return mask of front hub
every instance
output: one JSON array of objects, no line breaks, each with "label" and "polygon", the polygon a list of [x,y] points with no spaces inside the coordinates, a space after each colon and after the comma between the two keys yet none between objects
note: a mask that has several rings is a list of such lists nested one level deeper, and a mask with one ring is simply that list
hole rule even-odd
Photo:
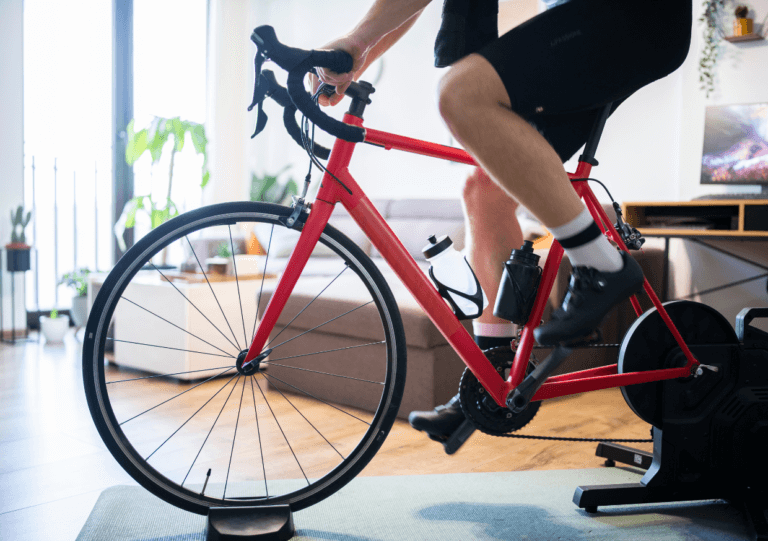
[{"label": "front hub", "polygon": [[249,363],[244,366],[242,366],[249,350],[245,349],[238,356],[236,362],[236,368],[239,373],[246,376],[252,375],[259,371],[260,369],[261,362],[268,357],[272,350],[270,348],[255,358]]}]

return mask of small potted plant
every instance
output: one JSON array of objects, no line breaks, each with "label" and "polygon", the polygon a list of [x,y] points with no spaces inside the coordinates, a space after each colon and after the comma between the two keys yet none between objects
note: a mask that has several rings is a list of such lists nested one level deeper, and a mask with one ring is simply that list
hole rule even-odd
[{"label": "small potted plant", "polygon": [[11,243],[6,245],[7,255],[7,259],[6,263],[8,272],[23,272],[30,269],[30,253],[31,247],[26,244],[25,229],[31,218],[31,212],[24,213],[23,207],[19,206],[15,211],[11,211],[12,232],[11,239]]},{"label": "small potted plant", "polygon": [[734,36],[743,36],[752,34],[753,30],[753,19],[748,17],[749,7],[740,4],[735,10],[736,19],[734,21]]},{"label": "small potted plant", "polygon": [[65,315],[61,315],[55,309],[50,312],[50,316],[40,316],[39,320],[42,333],[45,338],[47,343],[61,343],[69,327],[69,317]]},{"label": "small potted plant", "polygon": [[206,266],[209,273],[224,275],[228,273],[228,268],[232,255],[229,244],[224,242],[219,245],[217,252],[217,256],[206,259]]},{"label": "small potted plant", "polygon": [[87,298],[88,276],[91,271],[87,267],[63,275],[59,285],[66,285],[70,287],[75,291],[72,300],[72,307],[70,313],[72,319],[76,327],[83,327],[87,321]]}]

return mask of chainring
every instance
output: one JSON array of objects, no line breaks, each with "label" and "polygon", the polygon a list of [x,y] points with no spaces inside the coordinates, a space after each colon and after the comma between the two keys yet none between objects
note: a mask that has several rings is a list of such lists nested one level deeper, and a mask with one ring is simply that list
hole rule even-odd
[{"label": "chainring", "polygon": [[[652,308],[637,319],[623,339],[618,360],[618,373],[621,374],[684,366],[687,361],[672,334],[656,309]],[[733,328],[724,316],[711,307],[701,303],[685,300],[665,302],[664,308],[686,344],[692,347],[709,345],[738,344],[738,338]],[[658,428],[663,428],[663,408],[662,402],[664,381],[623,386],[621,390],[627,404],[641,419]],[[694,378],[690,378],[688,393],[695,392],[702,385],[695,385]]]},{"label": "chainring", "polygon": [[[460,403],[462,411],[477,429],[487,434],[495,436],[501,436],[520,429],[530,422],[537,412],[541,405],[541,401],[531,402],[523,412],[517,415],[513,413],[506,407],[499,407],[470,370],[466,368],[462,376],[459,389]],[[483,351],[484,353],[499,374],[506,379],[515,357],[515,350],[508,346],[503,346]],[[527,373],[531,372],[535,367],[532,363],[528,364]]]}]

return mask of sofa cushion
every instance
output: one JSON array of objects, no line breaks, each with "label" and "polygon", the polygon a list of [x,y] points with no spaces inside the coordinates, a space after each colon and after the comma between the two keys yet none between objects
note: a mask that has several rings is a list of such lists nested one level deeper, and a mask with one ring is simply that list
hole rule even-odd
[{"label": "sofa cushion", "polygon": [[[453,241],[456,249],[461,251],[464,247],[464,216],[461,201],[457,199],[430,199],[424,200],[411,199],[407,200],[394,200],[390,203],[387,216],[387,223],[413,258],[424,261],[422,250],[428,243],[428,238],[432,235],[449,235]],[[373,255],[380,256],[378,250],[373,249]]]}]

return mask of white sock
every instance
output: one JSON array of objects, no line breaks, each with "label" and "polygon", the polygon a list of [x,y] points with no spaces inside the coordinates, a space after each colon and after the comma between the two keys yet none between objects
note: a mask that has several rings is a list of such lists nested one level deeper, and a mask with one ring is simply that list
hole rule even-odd
[{"label": "white sock", "polygon": [[504,338],[508,337],[511,338],[516,336],[516,325],[513,323],[482,323],[475,320],[472,323],[474,334],[475,336],[479,336],[500,338]]},{"label": "white sock", "polygon": [[549,228],[554,237],[561,243],[573,266],[583,266],[592,267],[604,272],[617,272],[623,268],[623,261],[618,251],[600,231],[586,206],[583,211],[573,220],[559,227]]}]

